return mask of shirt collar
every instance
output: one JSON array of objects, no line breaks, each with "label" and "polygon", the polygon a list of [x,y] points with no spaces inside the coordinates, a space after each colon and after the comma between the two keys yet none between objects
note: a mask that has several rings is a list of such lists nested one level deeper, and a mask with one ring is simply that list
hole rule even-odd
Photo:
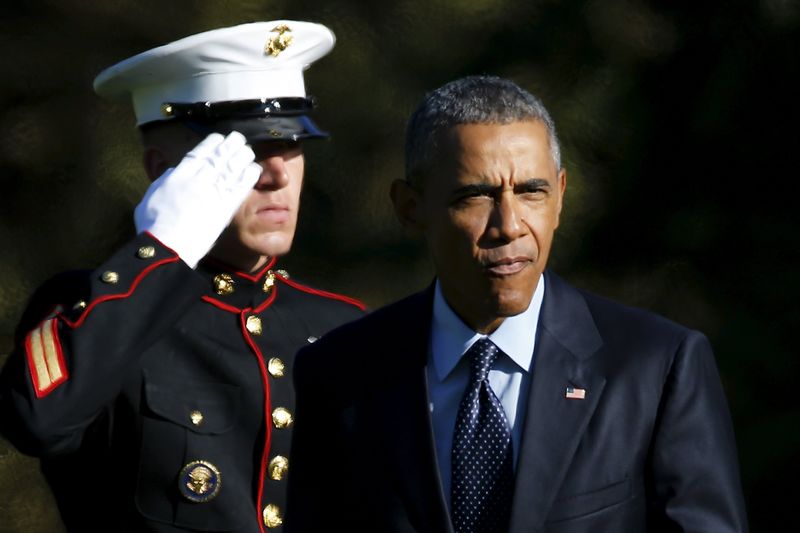
[{"label": "shirt collar", "polygon": [[[446,301],[442,293],[438,278],[435,287],[432,323],[431,345],[433,364],[438,378],[441,382],[452,372],[465,352],[479,339],[485,336],[472,330],[459,318]],[[545,285],[544,276],[540,276],[538,284],[528,308],[522,313],[505,319],[497,329],[487,336],[526,373],[530,371],[535,343],[538,320],[544,295]]]}]

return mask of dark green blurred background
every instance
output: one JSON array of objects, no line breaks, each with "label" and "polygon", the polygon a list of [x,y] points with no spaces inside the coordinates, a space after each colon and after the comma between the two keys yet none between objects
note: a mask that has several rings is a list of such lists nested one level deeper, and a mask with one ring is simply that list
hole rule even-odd
[{"label": "dark green blurred background", "polygon": [[[0,363],[11,349],[13,329],[31,290],[58,270],[95,265],[132,234],[131,211],[146,187],[129,106],[101,101],[92,94],[91,81],[102,68],[135,53],[199,31],[256,20],[298,18],[324,22],[338,34],[337,48],[308,72],[307,87],[319,100],[318,123],[333,132],[332,140],[307,145],[307,185],[298,239],[285,267],[298,278],[361,298],[374,308],[426,284],[432,275],[423,248],[405,240],[392,216],[386,192],[391,179],[401,176],[404,121],[427,90],[465,74],[490,73],[512,78],[545,100],[559,127],[569,178],[564,217],[551,263],[555,270],[577,285],[662,314],[708,334],[714,346],[735,420],[745,488],[753,532],[774,531],[793,523],[800,463],[797,341],[798,246],[794,165],[798,148],[798,2],[787,0],[676,1],[616,0],[586,2],[542,0],[262,1],[53,0],[6,3],[0,9],[0,349]],[[0,532],[61,532],[58,515],[34,460],[23,457],[0,439]]]}]

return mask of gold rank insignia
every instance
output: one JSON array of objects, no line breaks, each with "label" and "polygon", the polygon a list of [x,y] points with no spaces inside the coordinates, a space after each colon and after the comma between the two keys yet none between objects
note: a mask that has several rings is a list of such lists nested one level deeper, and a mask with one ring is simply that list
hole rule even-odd
[{"label": "gold rank insignia", "polygon": [[275,283],[275,273],[270,270],[267,274],[262,289],[265,293],[269,293]]},{"label": "gold rank insignia", "polygon": [[270,55],[276,57],[289,46],[293,43],[293,37],[291,34],[290,36],[291,30],[287,25],[283,24],[272,29],[271,33],[277,33],[277,35],[272,35],[268,40],[265,46],[265,53]]},{"label": "gold rank insignia", "polygon": [[235,283],[232,277],[229,274],[223,273],[214,277],[213,282],[215,292],[219,295],[226,295],[230,294],[234,292],[234,285]]},{"label": "gold rank insignia", "polygon": [[32,379],[35,394],[39,398],[44,397],[67,379],[68,374],[58,334],[57,319],[53,318],[45,321],[27,335],[25,343],[29,371]]},{"label": "gold rank insignia", "polygon": [[210,501],[217,496],[220,490],[222,482],[221,474],[217,467],[211,463],[203,460],[196,460],[185,465],[182,469],[178,478],[179,489],[182,495],[188,500],[197,503],[202,503]]}]

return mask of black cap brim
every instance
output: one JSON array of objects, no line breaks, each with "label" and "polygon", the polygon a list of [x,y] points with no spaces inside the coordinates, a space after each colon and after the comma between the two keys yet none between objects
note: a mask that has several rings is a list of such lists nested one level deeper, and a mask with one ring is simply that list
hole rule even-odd
[{"label": "black cap brim", "polygon": [[220,119],[212,121],[203,121],[181,120],[185,125],[194,131],[202,135],[207,135],[213,132],[227,135],[233,131],[237,131],[246,137],[249,143],[269,141],[296,141],[317,138],[325,138],[330,135],[318,127],[309,116],[302,115],[297,116],[265,117],[249,117]]}]

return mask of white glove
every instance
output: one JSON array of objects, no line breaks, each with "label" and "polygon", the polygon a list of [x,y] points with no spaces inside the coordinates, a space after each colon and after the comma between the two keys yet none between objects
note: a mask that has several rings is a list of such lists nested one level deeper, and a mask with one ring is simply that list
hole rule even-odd
[{"label": "white glove", "polygon": [[210,249],[228,224],[259,178],[262,168],[254,161],[255,157],[244,136],[237,132],[232,132],[226,137],[213,132],[184,157],[177,167],[169,169],[150,185],[143,198],[134,210],[134,220],[137,233],[148,231],[164,244],[176,251],[183,261],[193,268]]}]

